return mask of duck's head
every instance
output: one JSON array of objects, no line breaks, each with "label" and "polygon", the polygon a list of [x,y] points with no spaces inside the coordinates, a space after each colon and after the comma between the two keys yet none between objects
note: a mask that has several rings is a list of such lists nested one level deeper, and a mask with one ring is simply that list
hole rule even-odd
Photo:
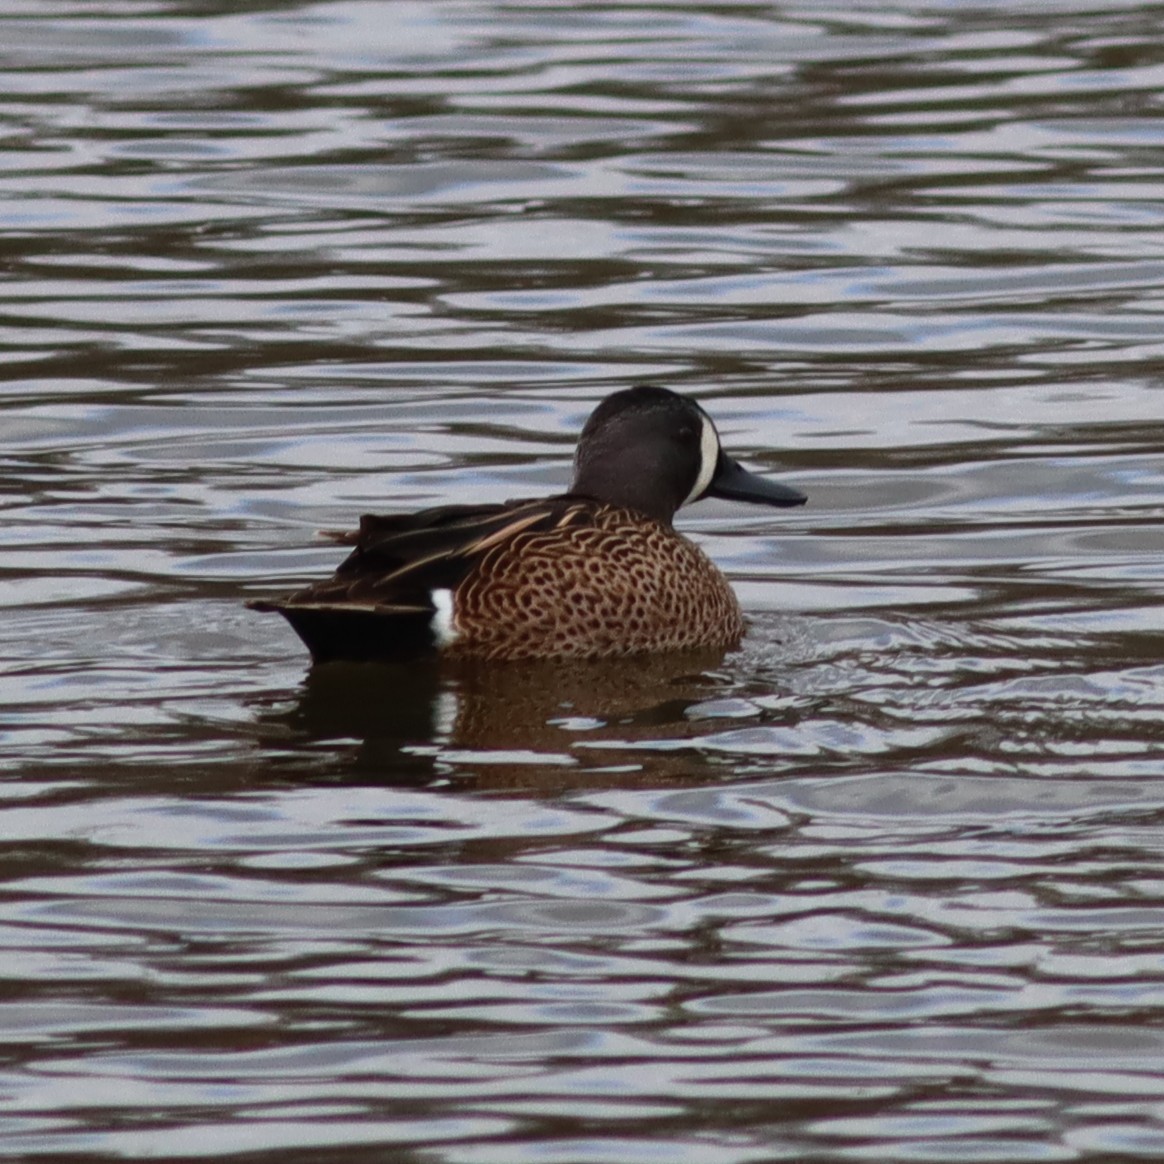
[{"label": "duck's head", "polygon": [[638,511],[669,525],[677,509],[706,495],[774,506],[797,506],[808,500],[801,492],[747,471],[724,453],[713,421],[696,401],[659,386],[644,385],[616,392],[603,400],[589,417],[581,433],[575,457],[575,475],[571,492]]}]

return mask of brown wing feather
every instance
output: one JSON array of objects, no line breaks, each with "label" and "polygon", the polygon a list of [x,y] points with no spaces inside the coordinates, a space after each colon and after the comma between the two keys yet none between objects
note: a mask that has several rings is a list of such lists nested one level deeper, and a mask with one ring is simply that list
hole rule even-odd
[{"label": "brown wing feather", "polygon": [[526,530],[551,526],[569,502],[563,497],[532,502],[483,506],[444,506],[407,515],[364,515],[354,536],[355,547],[331,578],[314,584],[282,600],[282,604],[345,606],[364,609],[394,607],[433,612],[432,590],[455,589],[488,551]]}]

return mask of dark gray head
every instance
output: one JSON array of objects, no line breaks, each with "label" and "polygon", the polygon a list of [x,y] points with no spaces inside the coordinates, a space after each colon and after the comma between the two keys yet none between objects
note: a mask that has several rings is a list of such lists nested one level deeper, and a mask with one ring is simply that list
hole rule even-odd
[{"label": "dark gray head", "polygon": [[750,473],[723,452],[712,418],[693,400],[658,386],[644,385],[611,394],[598,405],[583,427],[575,457],[575,475],[571,492],[637,510],[667,525],[680,507],[707,495],[777,506],[803,505],[807,497],[795,490]]}]

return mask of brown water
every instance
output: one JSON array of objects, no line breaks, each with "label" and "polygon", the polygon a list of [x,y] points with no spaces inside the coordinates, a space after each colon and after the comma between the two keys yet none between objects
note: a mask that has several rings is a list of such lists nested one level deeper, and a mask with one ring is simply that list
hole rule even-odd
[{"label": "brown water", "polygon": [[[1164,5],[1119,3],[535,3],[105,4],[18,0],[0,14],[3,233],[0,800],[0,1154],[450,1164],[743,1164],[779,1160],[1132,1160],[1164,1158],[1164,395]],[[283,622],[246,612],[242,601],[328,574],[339,555],[310,536],[365,511],[536,494],[562,485],[579,423],[606,391],[649,378],[698,395],[745,461],[809,492],[810,506],[788,514],[706,502],[683,521],[735,580],[753,625],[739,653],[637,667],[307,671],[305,654]]]}]

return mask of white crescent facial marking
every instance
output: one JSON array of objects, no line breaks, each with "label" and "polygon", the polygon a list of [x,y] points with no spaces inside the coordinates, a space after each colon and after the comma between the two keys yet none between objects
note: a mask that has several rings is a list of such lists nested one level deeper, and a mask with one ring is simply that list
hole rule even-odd
[{"label": "white crescent facial marking", "polygon": [[719,439],[713,424],[707,416],[703,416],[700,443],[700,467],[694,486],[682,504],[687,505],[698,499],[707,488],[714,475],[718,459],[720,447]]},{"label": "white crescent facial marking", "polygon": [[442,648],[450,646],[460,633],[454,622],[453,597],[452,591],[448,589],[435,589],[429,594],[435,608],[430,624],[437,645]]}]

